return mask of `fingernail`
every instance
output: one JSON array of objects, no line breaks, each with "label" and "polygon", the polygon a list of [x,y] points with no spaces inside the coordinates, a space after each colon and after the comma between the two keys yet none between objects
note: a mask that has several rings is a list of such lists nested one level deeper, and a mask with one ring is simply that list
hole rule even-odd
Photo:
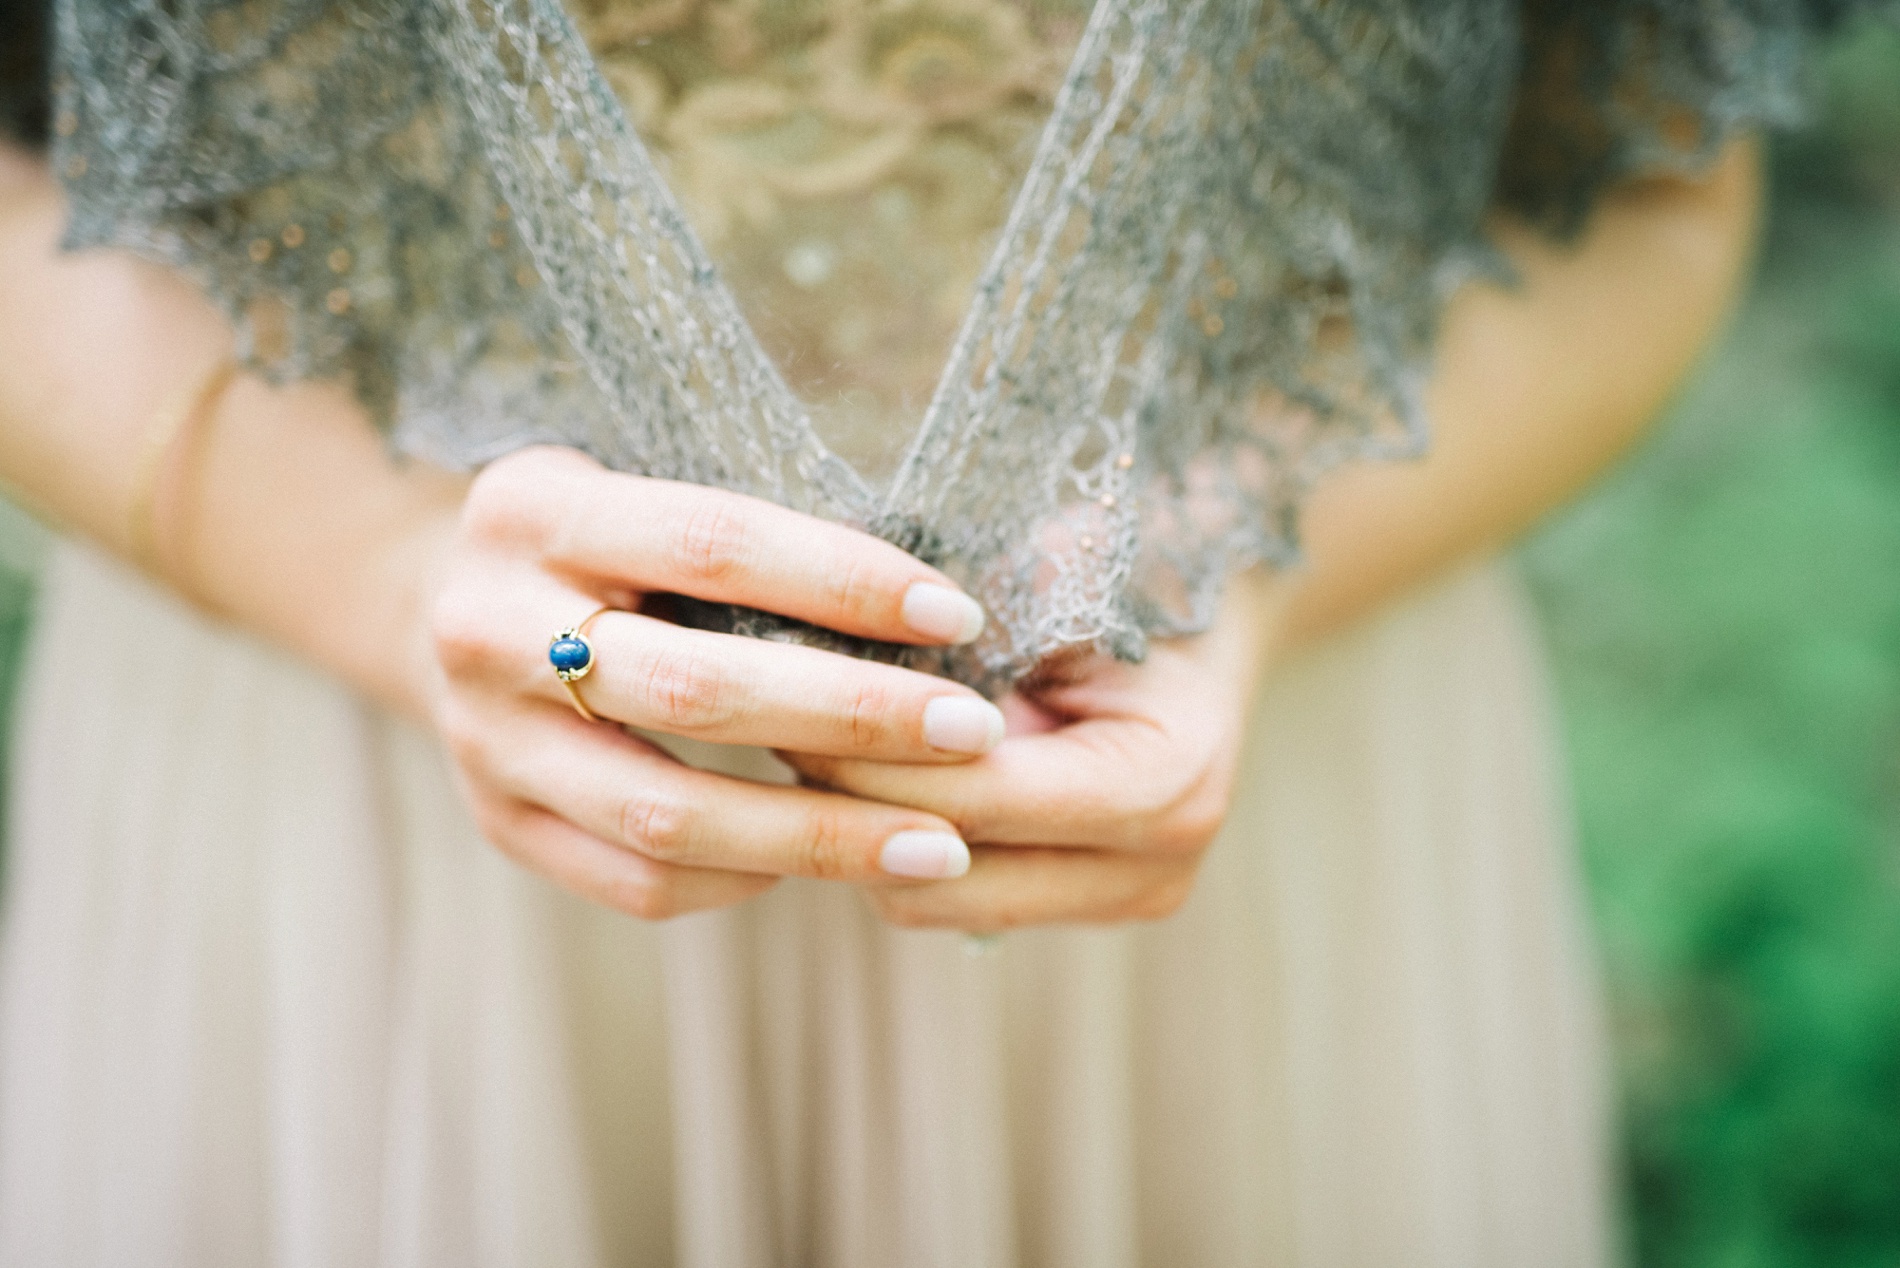
[{"label": "fingernail", "polygon": [[1005,717],[995,705],[979,698],[960,696],[945,696],[930,700],[925,707],[923,717],[923,733],[926,743],[939,751],[973,755],[986,753],[1001,741],[1005,732]]},{"label": "fingernail", "polygon": [[905,830],[893,834],[880,850],[879,865],[885,873],[919,879],[943,879],[960,877],[969,871],[971,857],[967,845],[955,834],[928,830]]},{"label": "fingernail", "polygon": [[975,600],[955,589],[931,583],[915,583],[906,590],[901,607],[902,620],[913,630],[926,637],[954,644],[963,644],[975,640],[982,632],[986,619],[983,609]]}]

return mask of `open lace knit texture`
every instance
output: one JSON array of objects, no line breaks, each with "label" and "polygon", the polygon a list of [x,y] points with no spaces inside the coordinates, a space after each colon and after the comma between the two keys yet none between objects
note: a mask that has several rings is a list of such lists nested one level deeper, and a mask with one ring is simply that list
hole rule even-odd
[{"label": "open lace knit texture", "polygon": [[1098,0],[948,363],[894,478],[874,486],[828,448],[745,322],[557,0],[60,0],[54,160],[74,196],[68,245],[124,245],[187,270],[235,319],[247,363],[274,379],[346,377],[404,451],[463,468],[538,441],[573,445],[622,470],[717,485],[869,529],[939,565],[983,601],[993,620],[979,644],[951,652],[872,646],[747,611],[693,606],[701,623],[902,660],[1000,693],[1053,650],[1088,645],[1136,659],[1150,637],[1205,629],[1231,569],[1293,557],[1298,506],[1317,475],[1345,459],[1416,454],[1425,442],[1419,395],[1438,312],[1449,289],[1489,262],[1479,226],[1498,199],[1557,229],[1574,228],[1599,188],[1635,168],[1699,162],[1733,127],[1792,114],[1802,40],[1845,7],[1811,0],[1626,0],[1588,4],[1506,0]]}]

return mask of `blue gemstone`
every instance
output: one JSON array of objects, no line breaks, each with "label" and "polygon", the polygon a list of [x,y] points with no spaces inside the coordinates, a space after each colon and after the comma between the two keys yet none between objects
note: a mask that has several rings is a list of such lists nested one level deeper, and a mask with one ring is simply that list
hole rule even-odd
[{"label": "blue gemstone", "polygon": [[558,672],[570,673],[586,669],[591,662],[592,652],[588,644],[577,638],[561,638],[552,643],[549,650],[549,661]]}]

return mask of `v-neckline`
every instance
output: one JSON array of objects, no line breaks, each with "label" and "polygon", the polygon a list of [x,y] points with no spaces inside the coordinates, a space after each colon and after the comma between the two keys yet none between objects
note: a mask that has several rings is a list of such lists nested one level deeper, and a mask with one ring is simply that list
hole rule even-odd
[{"label": "v-neckline", "polygon": [[[717,38],[695,7],[653,24],[636,41],[617,27],[616,6],[570,13],[659,176],[682,209],[751,334],[825,443],[879,488],[888,484],[937,391],[1055,108],[1055,96],[1071,71],[1096,0],[826,0],[801,8],[803,25],[788,29],[766,0]],[[918,91],[892,68],[941,39],[944,60],[969,59],[949,75],[954,89]],[[747,51],[721,62],[721,50],[736,43]],[[801,260],[820,272],[801,277]]]},{"label": "v-neckline", "polygon": [[879,489],[854,465],[834,453],[820,433],[811,404],[792,388],[782,367],[769,352],[685,214],[679,200],[634,127],[623,102],[607,88],[602,68],[560,0],[529,0],[558,24],[560,57],[574,59],[593,100],[589,103],[618,143],[620,160],[658,205],[655,216],[671,240],[652,245],[669,246],[686,259],[700,299],[735,337],[738,346],[726,349],[747,362],[758,387],[775,399],[758,402],[798,433],[799,446],[823,473],[819,483],[848,518],[869,522],[902,497],[908,483],[920,476],[922,455],[932,446],[933,432],[949,424],[945,409],[953,379],[972,357],[971,346],[981,339],[987,299],[993,300],[1007,264],[1018,252],[1032,192],[1081,78],[1126,0],[1093,0],[1049,112],[1039,128],[1031,159],[1006,201],[1008,209],[988,259],[971,292],[926,406],[910,427],[894,477]]}]

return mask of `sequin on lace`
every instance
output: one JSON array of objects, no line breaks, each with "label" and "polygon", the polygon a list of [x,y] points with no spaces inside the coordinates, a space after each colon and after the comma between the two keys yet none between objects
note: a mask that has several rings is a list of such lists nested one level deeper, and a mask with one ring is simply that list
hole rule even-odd
[{"label": "sequin on lace", "polygon": [[1792,113],[1801,41],[1848,6],[1813,0],[1262,0],[1097,0],[935,389],[892,473],[872,479],[831,449],[743,316],[572,20],[555,0],[60,0],[53,161],[74,195],[69,245],[124,245],[186,270],[231,312],[247,363],[273,378],[344,377],[404,451],[465,468],[530,442],[570,443],[621,469],[727,487],[872,530],[945,568],[991,611],[985,639],[951,653],[861,645],[755,613],[699,608],[704,623],[900,659],[1000,692],[1053,650],[1085,645],[1139,658],[1149,638],[1205,629],[1231,569],[1294,557],[1298,507],[1315,478],[1342,460],[1417,454],[1426,437],[1418,396],[1446,292],[1490,262],[1480,231],[1484,212],[1498,200],[1558,229],[1573,228],[1600,187],[1634,169],[1699,162],[1733,128]]}]

